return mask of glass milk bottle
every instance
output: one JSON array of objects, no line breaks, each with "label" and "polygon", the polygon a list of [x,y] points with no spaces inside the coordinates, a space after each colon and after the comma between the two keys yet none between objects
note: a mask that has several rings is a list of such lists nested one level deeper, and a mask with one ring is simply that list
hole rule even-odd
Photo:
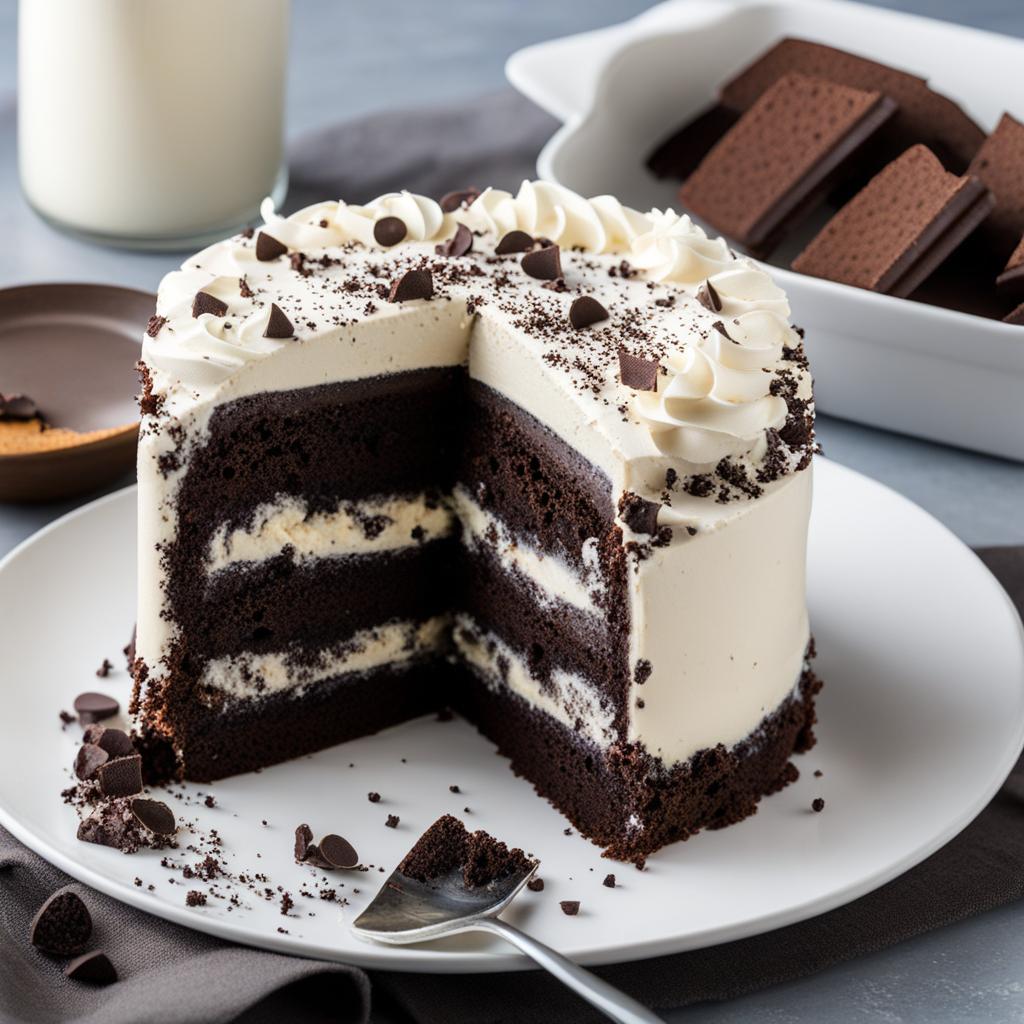
[{"label": "glass milk bottle", "polygon": [[193,248],[234,231],[257,215],[260,202],[268,194],[282,200],[287,184],[283,153],[284,100],[290,0],[21,0],[19,15],[18,141],[21,182],[27,200],[41,216],[62,229],[108,244],[155,249]]}]

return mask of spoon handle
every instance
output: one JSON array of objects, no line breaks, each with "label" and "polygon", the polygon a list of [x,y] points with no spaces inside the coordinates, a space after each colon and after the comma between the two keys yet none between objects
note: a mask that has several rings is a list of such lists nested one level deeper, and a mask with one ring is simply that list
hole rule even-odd
[{"label": "spoon handle", "polygon": [[485,918],[474,922],[474,928],[490,932],[507,940],[612,1020],[622,1024],[663,1024],[662,1020],[642,1005],[606,982],[530,936],[501,920],[493,918]]}]

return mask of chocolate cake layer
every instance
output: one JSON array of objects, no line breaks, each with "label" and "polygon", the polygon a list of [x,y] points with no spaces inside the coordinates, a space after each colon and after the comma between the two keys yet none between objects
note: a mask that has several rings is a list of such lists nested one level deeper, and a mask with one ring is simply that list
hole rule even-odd
[{"label": "chocolate cake layer", "polygon": [[[254,701],[231,705],[225,710],[192,700],[174,705],[174,740],[181,753],[178,770],[183,766],[188,779],[207,782],[285,761],[365,735],[443,707],[450,668],[443,658],[431,658],[403,666],[325,680],[308,689],[299,700],[288,694],[276,694]],[[149,735],[150,761],[160,741]]]},{"label": "chocolate cake layer", "polygon": [[529,782],[595,844],[605,847],[606,857],[637,862],[668,843],[686,839],[705,828],[722,828],[755,813],[758,801],[797,779],[798,772],[789,760],[793,752],[802,753],[814,746],[815,696],[822,686],[812,670],[807,667],[791,697],[769,715],[749,738],[730,750],[722,746],[701,751],[669,771],[642,751],[621,743],[604,752],[509,692],[492,690],[463,676],[455,677],[453,705],[495,743],[499,752],[510,759],[512,770]]},{"label": "chocolate cake layer", "polygon": [[457,540],[450,538],[423,545],[370,555],[320,559],[314,562],[295,564],[286,553],[253,566],[234,567],[216,574],[211,580],[193,576],[178,581],[176,592],[179,621],[192,663],[198,664],[200,659],[243,651],[267,652],[295,644],[313,650],[348,639],[354,632],[393,619],[421,621],[450,610],[454,600],[459,552]]}]

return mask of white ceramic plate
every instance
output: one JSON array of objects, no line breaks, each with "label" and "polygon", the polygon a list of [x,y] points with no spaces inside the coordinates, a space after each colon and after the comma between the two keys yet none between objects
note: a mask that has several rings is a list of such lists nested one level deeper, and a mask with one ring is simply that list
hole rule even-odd
[{"label": "white ceramic plate", "polygon": [[[538,158],[538,174],[587,195],[610,193],[636,208],[679,207],[676,183],[652,177],[644,162],[657,143],[713,99],[716,88],[782,36],[793,35],[831,44],[926,76],[938,90],[959,101],[984,128],[992,129],[1003,109],[1024,117],[1024,40],[839,0],[670,0],[621,25],[533,46],[512,55],[506,69],[511,83],[565,123]],[[1024,461],[1024,328],[878,294],[773,268],[772,274],[789,295],[795,321],[806,329],[819,410],[861,422]]]},{"label": "white ceramic plate", "polygon": [[[578,835],[563,835],[565,823],[465,722],[421,720],[263,772],[190,789],[215,794],[216,808],[172,803],[179,812],[221,832],[232,872],[261,871],[297,896],[294,918],[240,890],[246,907],[228,912],[222,902],[191,910],[183,904],[188,884],[171,884],[154,851],[130,856],[75,840],[76,816],[60,799],[79,734],[77,725],[62,733],[57,715],[81,690],[99,688],[126,701],[130,686],[118,655],[134,620],[135,491],[131,488],[84,507],[37,534],[0,563],[0,649],[3,653],[4,714],[0,718],[0,822],[41,855],[85,883],[164,918],[248,944],[397,970],[480,971],[521,968],[528,964],[493,940],[460,939],[421,948],[371,946],[352,938],[347,927],[385,876],[377,872],[338,874],[352,906],[345,908],[296,895],[312,872],[292,862],[293,829],[307,821],[317,834],[336,830],[353,841],[364,860],[391,869],[423,829],[442,813],[473,809],[465,819],[540,856],[545,892],[521,894],[509,915],[545,941],[586,963],[612,962],[674,952],[747,936],[823,912],[871,890],[923,859],[964,827],[984,806],[1012,766],[1024,739],[1024,651],[1020,622],[1003,590],[972,553],[920,508],[859,474],[819,460],[810,548],[810,604],[823,679],[818,747],[798,760],[801,780],[762,803],[759,814],[736,826],[677,844],[650,858],[646,872],[610,862]],[[580,916],[564,917],[557,903],[564,898],[581,900]],[[105,656],[119,665],[106,681],[92,674]],[[827,800],[823,814],[808,810],[816,795]],[[620,882],[614,891],[600,884],[610,870]],[[399,829],[383,826],[388,812],[401,816]],[[382,803],[367,802],[371,789],[383,794]]]}]

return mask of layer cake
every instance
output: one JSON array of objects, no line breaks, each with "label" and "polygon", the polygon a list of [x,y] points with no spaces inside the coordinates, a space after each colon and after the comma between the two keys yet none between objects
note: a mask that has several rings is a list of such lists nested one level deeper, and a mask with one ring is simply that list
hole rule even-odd
[{"label": "layer cake", "polygon": [[665,843],[741,819],[795,775],[789,756],[813,743],[815,679],[804,590],[813,436],[811,377],[785,296],[759,267],[672,212],[637,213],[608,196],[587,200],[555,185],[525,182],[516,195],[494,190],[435,200],[399,192],[360,206],[328,201],[282,219],[268,206],[262,229],[208,247],[164,279],[144,344],[139,480],[139,599],[133,708],[150,762],[185,778],[205,781],[275,763],[449,706],[471,719],[534,787],[612,856],[639,860]]}]

